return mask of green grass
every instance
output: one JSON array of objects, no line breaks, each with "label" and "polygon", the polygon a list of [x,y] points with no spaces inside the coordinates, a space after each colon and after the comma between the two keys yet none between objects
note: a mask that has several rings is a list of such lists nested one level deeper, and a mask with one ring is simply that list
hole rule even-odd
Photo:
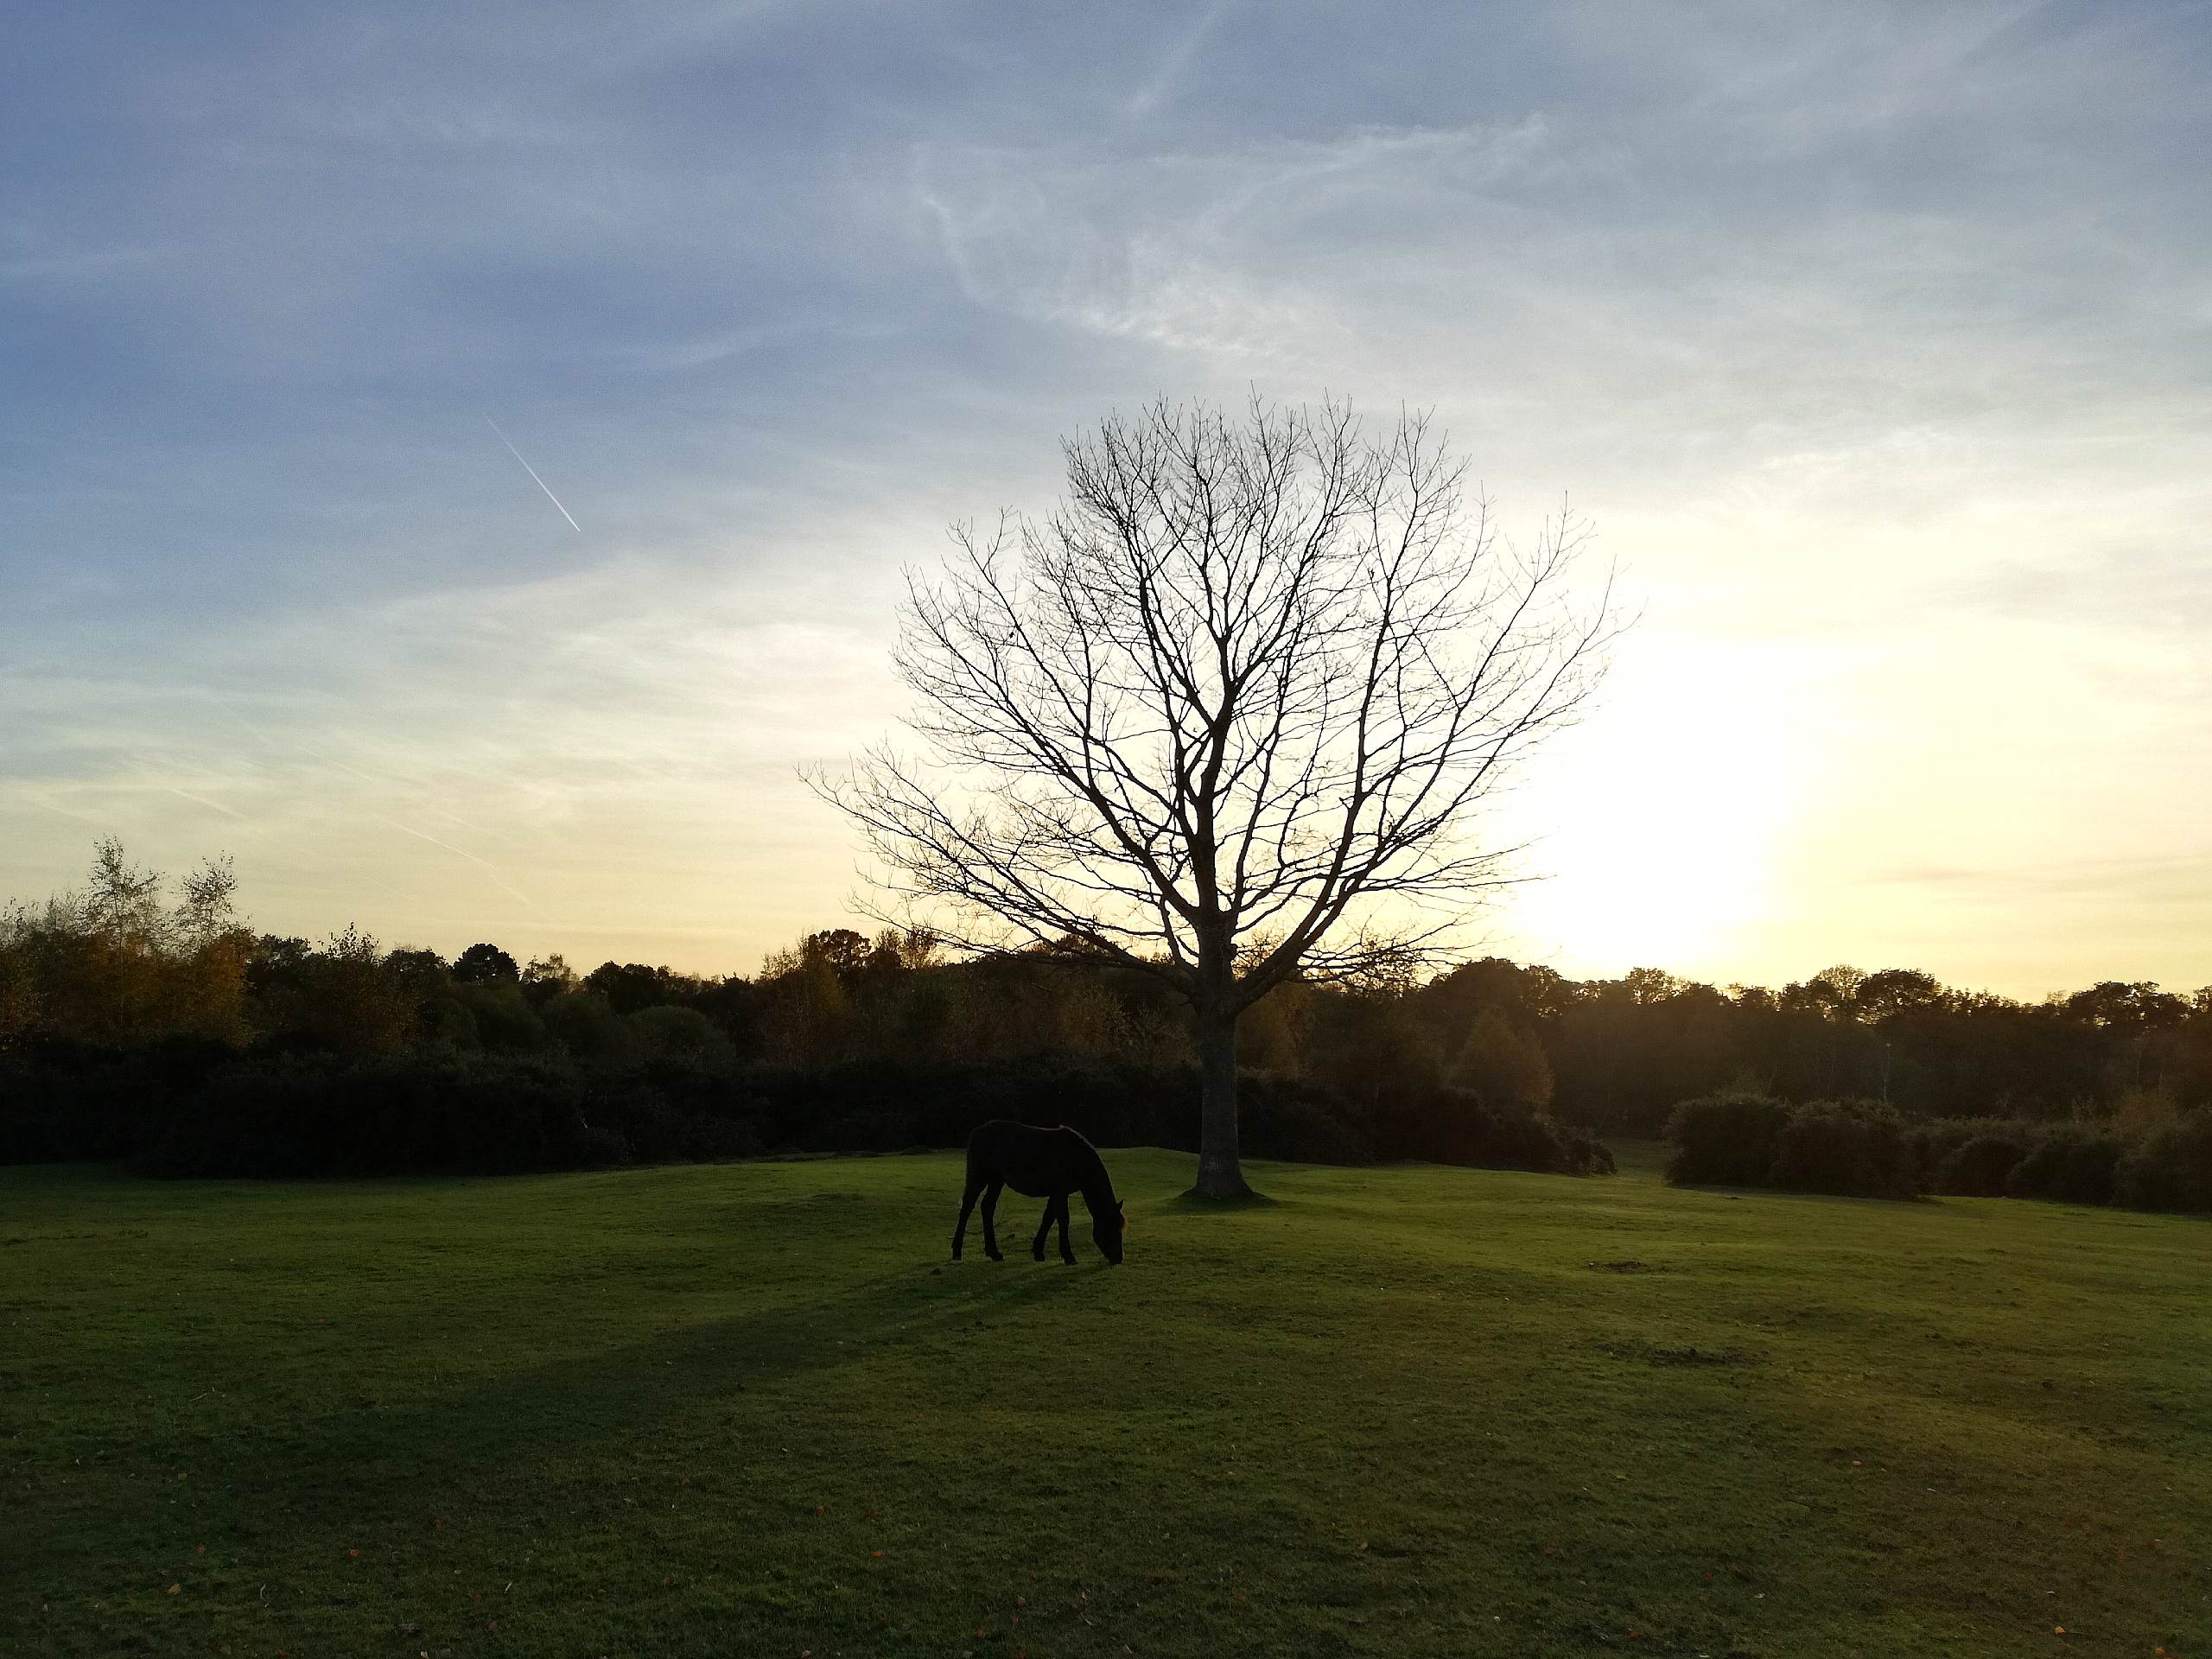
[{"label": "green grass", "polygon": [[1906,1205],[1667,1190],[1645,1157],[1610,1181],[1437,1169],[1254,1168],[1275,1205],[1215,1213],[1177,1203],[1192,1161],[1159,1152],[1111,1155],[1133,1218],[1128,1265],[1066,1267],[1027,1255],[1038,1205],[1009,1202],[1007,1262],[943,1261],[960,1178],[950,1155],[672,1168],[530,1179],[335,1185],[155,1185],[84,1170],[0,1170],[0,1649],[41,1653],[1012,1655],[2153,1653],[2212,1654],[2212,1224],[1997,1200]]}]

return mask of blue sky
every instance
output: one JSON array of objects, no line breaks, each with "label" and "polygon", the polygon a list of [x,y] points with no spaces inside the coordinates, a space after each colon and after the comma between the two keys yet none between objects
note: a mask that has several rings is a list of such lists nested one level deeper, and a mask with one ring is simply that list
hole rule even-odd
[{"label": "blue sky", "polygon": [[[0,75],[0,891],[34,897],[73,880],[101,832],[169,868],[227,848],[258,925],[318,935],[352,920],[395,941],[744,968],[801,929],[839,920],[855,879],[849,840],[791,772],[878,735],[898,712],[886,660],[899,566],[935,557],[949,519],[1051,501],[1059,435],[1157,394],[1430,405],[1523,533],[1570,493],[1643,611],[1599,711],[1505,808],[1498,834],[1536,836],[1532,885],[1488,922],[1494,944],[1584,973],[1653,963],[1725,980],[1799,977],[1840,958],[2031,995],[2106,976],[2212,981],[2212,12],[2205,5],[1327,6],[823,5],[52,7],[15,22]],[[494,421],[575,517],[573,530],[490,428]]]}]

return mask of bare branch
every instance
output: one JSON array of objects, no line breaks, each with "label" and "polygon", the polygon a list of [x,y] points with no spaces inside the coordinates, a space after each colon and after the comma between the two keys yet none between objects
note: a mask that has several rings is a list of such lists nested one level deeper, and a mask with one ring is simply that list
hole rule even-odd
[{"label": "bare branch", "polygon": [[1608,582],[1581,603],[1570,589],[1589,532],[1565,512],[1523,551],[1504,543],[1427,415],[1408,411],[1375,435],[1341,401],[1286,410],[1254,400],[1242,415],[1160,401],[1063,444],[1069,493],[1044,519],[1005,514],[987,535],[961,524],[942,574],[911,573],[895,666],[914,696],[918,759],[879,747],[842,774],[809,779],[861,828],[887,907],[875,913],[976,950],[1066,950],[1167,978],[1200,1010],[1235,1014],[1293,974],[1355,980],[1430,953],[1510,876],[1510,849],[1479,843],[1481,809],[1534,746],[1578,715],[1618,627]]}]

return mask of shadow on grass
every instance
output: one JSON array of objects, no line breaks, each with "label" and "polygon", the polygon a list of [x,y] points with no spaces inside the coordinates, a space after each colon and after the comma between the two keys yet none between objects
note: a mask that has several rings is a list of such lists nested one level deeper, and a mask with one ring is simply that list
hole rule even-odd
[{"label": "shadow on grass", "polygon": [[1230,1214],[1249,1210],[1282,1207],[1283,1201],[1249,1189],[1240,1195],[1226,1198],[1216,1198],[1201,1195],[1193,1187],[1177,1194],[1160,1207],[1183,1212],[1204,1215]]},{"label": "shadow on grass", "polygon": [[985,1264],[913,1269],[860,1283],[838,1298],[688,1325],[596,1353],[561,1357],[485,1380],[474,1392],[385,1409],[367,1402],[302,1422],[279,1441],[231,1453],[226,1476],[251,1509],[256,1491],[281,1501],[291,1528],[358,1523],[365,1512],[420,1510],[436,1493],[486,1491],[520,1468],[548,1459],[569,1462],[598,1446],[643,1442],[707,1405],[734,1405],[750,1389],[879,1358],[886,1349],[966,1332],[991,1318],[1081,1291],[1090,1274],[1022,1262],[1019,1268]]}]

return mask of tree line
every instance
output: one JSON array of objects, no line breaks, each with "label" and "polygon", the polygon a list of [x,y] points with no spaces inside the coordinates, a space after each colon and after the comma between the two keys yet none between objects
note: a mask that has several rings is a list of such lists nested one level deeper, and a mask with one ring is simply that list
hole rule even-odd
[{"label": "tree line", "polygon": [[[0,1050],[18,1110],[34,1109],[33,1091],[137,1055],[192,1079],[239,1063],[323,1069],[435,1057],[443,1064],[512,1062],[563,1074],[811,1073],[860,1066],[879,1077],[920,1068],[1088,1066],[1154,1077],[1193,1074],[1198,1059],[1188,1011],[1160,980],[1070,944],[998,956],[961,955],[922,932],[824,929],[771,956],[756,975],[702,976],[612,959],[581,974],[556,955],[523,961],[488,942],[448,958],[425,948],[388,948],[352,926],[316,943],[254,931],[237,914],[235,874],[219,859],[169,884],[106,841],[80,889],[0,912]],[[1886,1102],[1905,1119],[2002,1118],[2154,1123],[2212,1105],[2212,988],[2182,996],[2146,983],[2109,982],[2036,1003],[1952,988],[1916,970],[1834,968],[1779,988],[1710,986],[1649,969],[1591,981],[1490,957],[1427,976],[1387,966],[1357,981],[1289,979],[1258,1000],[1238,1024],[1238,1067],[1348,1130],[1303,1144],[1324,1155],[1427,1156],[1466,1123],[1544,1118],[1599,1135],[1660,1135],[1678,1102],[1734,1089],[1791,1102],[1848,1098]]]},{"label": "tree line", "polygon": [[[1104,1143],[1197,1147],[1202,1084],[1185,1009],[1158,978],[1072,950],[963,957],[918,932],[823,930],[772,955],[757,976],[695,976],[659,965],[609,961],[581,975],[557,955],[523,961],[488,941],[454,956],[379,942],[351,925],[318,942],[254,931],[238,917],[231,866],[215,860],[169,887],[104,841],[83,888],[0,912],[0,1160],[124,1157],[169,1173],[294,1174],[448,1168],[494,1171],[812,1150],[890,1150],[959,1143],[982,1117],[1068,1122]],[[1294,997],[1247,1026],[1252,1144],[1262,1155],[1340,1163],[1400,1157],[1584,1173],[1611,1167],[1595,1136],[1557,1124],[1535,1096],[1402,1072],[1373,1087],[1357,1065],[1306,1066]]]}]

